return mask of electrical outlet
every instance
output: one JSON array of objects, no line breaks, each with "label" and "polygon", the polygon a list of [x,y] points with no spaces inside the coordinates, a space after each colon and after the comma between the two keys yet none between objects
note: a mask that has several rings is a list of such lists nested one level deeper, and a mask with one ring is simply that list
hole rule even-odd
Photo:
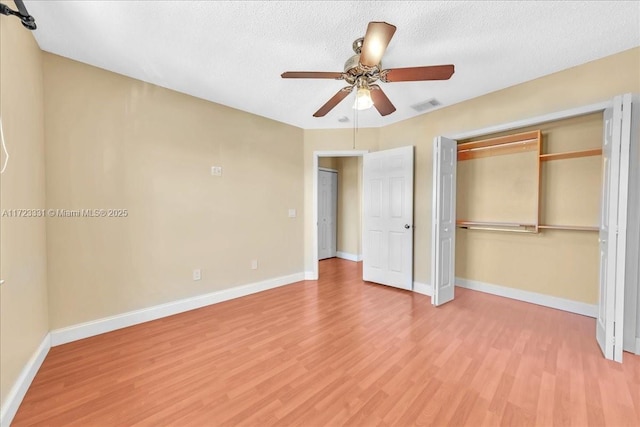
[{"label": "electrical outlet", "polygon": [[192,273],[192,277],[194,281],[196,281],[201,280],[201,270],[199,269],[194,269]]},{"label": "electrical outlet", "polygon": [[258,261],[256,260],[252,260],[251,263],[251,269],[255,270],[258,269]]},{"label": "electrical outlet", "polygon": [[212,166],[211,169],[211,175],[214,176],[222,176],[222,167],[220,166]]},{"label": "electrical outlet", "polygon": [[289,209],[288,212],[288,217],[291,218],[295,218],[297,215],[296,209]]}]

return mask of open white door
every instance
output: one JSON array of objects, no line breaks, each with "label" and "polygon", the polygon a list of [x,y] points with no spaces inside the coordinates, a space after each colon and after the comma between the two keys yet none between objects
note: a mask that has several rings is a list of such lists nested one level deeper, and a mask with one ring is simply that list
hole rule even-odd
[{"label": "open white door", "polygon": [[364,154],[363,159],[363,280],[408,290],[412,290],[413,274],[413,146],[399,148]]},{"label": "open white door", "polygon": [[433,289],[432,304],[438,306],[454,299],[455,287],[455,257],[456,181],[457,142],[443,137],[436,137],[434,141],[433,164],[434,173],[433,177],[432,230],[431,281]]},{"label": "open white door", "polygon": [[598,314],[596,326],[596,338],[605,357],[622,363],[625,261],[626,255],[627,204],[628,194],[629,156],[631,119],[631,95],[614,97],[614,107],[606,110],[604,114],[603,155],[603,179],[601,207],[601,218],[599,234],[600,254],[600,268]]}]

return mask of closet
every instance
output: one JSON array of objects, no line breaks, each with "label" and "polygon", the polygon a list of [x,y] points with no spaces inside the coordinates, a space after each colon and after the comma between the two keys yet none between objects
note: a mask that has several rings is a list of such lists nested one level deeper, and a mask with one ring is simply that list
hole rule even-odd
[{"label": "closet", "polygon": [[575,302],[585,306],[588,314],[595,315],[598,298],[599,250],[598,236],[602,182],[602,158],[603,114],[600,112],[457,142],[456,226],[456,283],[475,282],[520,290]]}]

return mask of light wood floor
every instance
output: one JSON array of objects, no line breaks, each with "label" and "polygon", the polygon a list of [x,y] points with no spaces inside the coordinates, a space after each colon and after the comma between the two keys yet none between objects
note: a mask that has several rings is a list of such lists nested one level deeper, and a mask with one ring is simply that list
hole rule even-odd
[{"label": "light wood floor", "polygon": [[13,425],[78,425],[82,426],[169,425],[185,426],[240,425],[300,425],[311,426],[364,425],[489,425],[536,426],[565,425],[640,425],[640,357],[625,353],[624,365],[604,360],[594,339],[595,319],[457,288],[455,301],[436,310],[426,296],[362,282],[360,264],[334,259],[321,262],[321,281],[295,284],[57,347],[52,348],[16,416]]}]

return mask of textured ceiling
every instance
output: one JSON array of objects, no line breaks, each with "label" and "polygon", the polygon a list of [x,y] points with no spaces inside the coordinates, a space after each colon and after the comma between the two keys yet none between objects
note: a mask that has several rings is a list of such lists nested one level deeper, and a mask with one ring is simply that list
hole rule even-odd
[{"label": "textured ceiling", "polygon": [[[353,94],[322,119],[311,115],[343,86],[345,82],[332,80],[284,80],[279,77],[283,71],[342,71],[343,64],[352,55],[351,44],[357,37],[363,37],[368,21],[385,21],[398,26],[383,61],[384,69],[454,63],[457,71],[449,81],[380,83],[398,111],[382,119],[374,108],[357,113],[359,127],[382,126],[418,115],[410,106],[434,98],[445,106],[622,51],[640,45],[640,2],[589,1],[581,2],[558,1],[456,2],[449,1],[411,2],[387,1],[365,2],[338,1],[334,2],[272,1],[242,2],[201,1],[24,1],[37,23],[36,39],[43,50],[188,94],[307,129],[353,127]],[[349,116],[349,123],[338,122],[341,116]]]}]

